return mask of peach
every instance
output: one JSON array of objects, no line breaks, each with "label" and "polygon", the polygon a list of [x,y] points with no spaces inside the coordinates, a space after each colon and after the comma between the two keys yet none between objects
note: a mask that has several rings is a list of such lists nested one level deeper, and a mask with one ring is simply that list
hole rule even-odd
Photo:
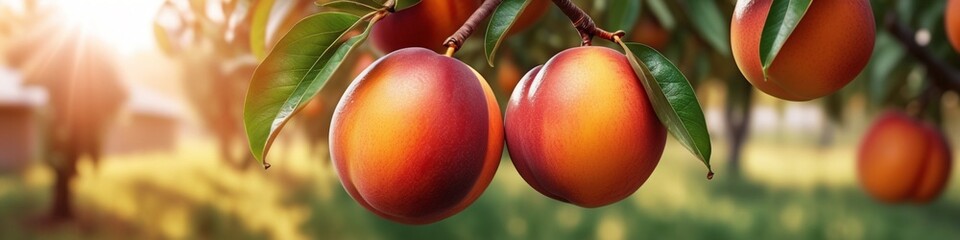
[{"label": "peach", "polygon": [[666,129],[657,118],[645,91],[629,62],[623,54],[604,47],[577,47],[559,53],[542,66],[534,68],[524,76],[513,93],[506,109],[505,129],[509,153],[520,175],[536,190],[549,197],[583,207],[599,207],[619,201],[634,193],[647,179],[658,164],[665,145]]},{"label": "peach", "polygon": [[490,183],[498,166],[503,146],[503,131],[500,111],[491,89],[476,71],[459,61],[422,48],[409,48],[396,51],[376,61],[352,83],[338,105],[331,124],[330,145],[331,156],[342,184],[349,195],[367,209],[384,218],[407,224],[424,224],[436,222],[460,212],[477,199]]},{"label": "peach", "polygon": [[861,185],[870,195],[881,202],[892,203],[906,202],[927,203],[938,197],[945,187],[951,171],[951,160],[952,156],[948,145],[942,134],[932,126],[919,122],[900,112],[888,112],[879,118],[868,131],[859,149],[857,166]]},{"label": "peach", "polygon": [[648,14],[644,14],[644,16],[639,19],[631,34],[631,40],[640,43],[647,45],[661,51],[665,49],[669,43],[670,39],[670,34],[658,21],[658,20]]},{"label": "peach", "polygon": [[849,83],[864,69],[870,58],[874,47],[876,26],[869,0],[813,0],[807,12],[768,69],[768,79],[765,80],[760,55],[760,42],[762,33],[772,0],[742,0],[737,2],[731,26],[731,36],[732,52],[739,68],[749,82],[762,91],[772,96],[791,101],[806,101],[822,97],[834,93]]},{"label": "peach", "polygon": [[502,93],[509,94],[511,93],[519,82],[522,77],[522,73],[520,69],[515,62],[510,53],[506,53],[499,61],[496,68],[497,72],[497,85]]},{"label": "peach", "polygon": [[513,25],[509,31],[509,34],[515,34],[520,32],[530,27],[546,13],[553,1],[547,0],[533,0],[524,10],[520,15]]},{"label": "peach", "polygon": [[412,47],[421,47],[430,49],[436,52],[441,52],[445,50],[443,44],[446,39],[461,27],[461,26],[480,5],[480,1],[476,0],[424,0],[418,4],[404,10],[389,15],[374,26],[371,35],[372,44],[379,52],[388,53],[401,49]]},{"label": "peach", "polygon": [[960,0],[949,0],[945,9],[945,23],[947,35],[949,40],[951,44],[955,50],[960,51]]}]

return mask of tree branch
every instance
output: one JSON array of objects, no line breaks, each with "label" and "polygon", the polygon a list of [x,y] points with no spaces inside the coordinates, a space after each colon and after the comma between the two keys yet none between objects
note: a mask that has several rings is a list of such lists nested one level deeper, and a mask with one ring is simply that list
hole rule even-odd
[{"label": "tree branch", "polygon": [[552,0],[571,21],[579,33],[582,39],[582,46],[590,46],[592,43],[592,38],[596,36],[612,42],[616,42],[615,37],[623,37],[626,33],[621,30],[612,33],[603,29],[599,28],[588,14],[569,0]]},{"label": "tree branch", "polygon": [[455,51],[460,49],[465,40],[471,35],[479,24],[490,16],[502,1],[503,0],[485,0],[482,4],[468,19],[459,29],[444,42],[444,46],[449,47],[447,54],[450,57]]},{"label": "tree branch", "polygon": [[945,62],[937,58],[927,49],[921,46],[915,41],[914,36],[915,31],[900,21],[897,13],[887,13],[885,23],[886,29],[907,49],[908,53],[922,63],[928,70],[931,75],[932,84],[943,90],[951,90],[956,92],[960,92],[960,74],[953,68]]}]

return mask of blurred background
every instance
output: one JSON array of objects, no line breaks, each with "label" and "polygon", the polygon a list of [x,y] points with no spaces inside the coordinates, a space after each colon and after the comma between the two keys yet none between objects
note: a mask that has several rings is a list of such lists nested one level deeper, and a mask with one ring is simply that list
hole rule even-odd
[{"label": "blurred background", "polygon": [[[531,189],[518,175],[506,154],[494,181],[481,198],[463,213],[429,226],[406,226],[386,221],[363,209],[344,192],[329,161],[326,139],[330,116],[342,90],[363,68],[382,54],[366,45],[346,63],[350,65],[284,130],[272,151],[273,167],[264,172],[248,152],[240,115],[246,87],[257,64],[272,43],[299,19],[319,10],[312,1],[275,0],[0,0],[0,239],[394,239],[450,238],[473,239],[704,239],[960,239],[960,179],[952,176],[942,197],[928,205],[889,205],[874,201],[858,185],[855,165],[857,144],[876,116],[890,108],[923,113],[924,118],[939,125],[956,150],[960,143],[960,96],[955,92],[933,86],[927,63],[917,61],[907,44],[918,44],[948,68],[960,69],[960,59],[947,40],[943,20],[946,1],[872,0],[878,30],[874,57],[859,78],[835,95],[808,102],[785,102],[755,91],[739,72],[729,50],[729,26],[735,0],[644,0],[636,23],[609,21],[608,1],[576,0],[603,28],[628,30],[628,40],[653,45],[678,65],[694,85],[706,115],[714,149],[712,160],[718,176],[709,182],[700,162],[670,137],[659,167],[639,191],[620,203],[589,210],[552,200]],[[472,38],[456,56],[483,73],[503,104],[523,73],[561,51],[579,45],[579,37],[559,10],[552,6],[533,27],[507,40],[494,69],[485,64],[480,39]],[[267,24],[267,33],[251,33],[252,24]],[[252,34],[263,38],[251,44]]]}]

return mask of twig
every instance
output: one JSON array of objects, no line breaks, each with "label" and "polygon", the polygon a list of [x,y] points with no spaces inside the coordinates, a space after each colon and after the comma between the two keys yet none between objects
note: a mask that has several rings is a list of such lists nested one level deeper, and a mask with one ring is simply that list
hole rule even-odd
[{"label": "twig", "polygon": [[907,110],[910,115],[918,119],[922,117],[933,101],[940,99],[941,95],[941,91],[938,91],[938,88],[934,87],[931,83],[926,83],[923,90],[917,98],[912,102],[908,106]]},{"label": "twig", "polygon": [[621,30],[612,33],[603,29],[599,28],[588,14],[569,0],[552,0],[571,21],[581,37],[583,46],[591,46],[593,37],[598,37],[613,42],[617,42],[616,37],[623,37],[626,33]]},{"label": "twig", "polygon": [[455,51],[460,49],[466,38],[470,36],[481,22],[489,17],[493,13],[496,8],[503,0],[485,0],[482,4],[468,19],[459,29],[444,42],[444,46],[448,47],[447,55],[451,56]]},{"label": "twig", "polygon": [[914,36],[914,31],[900,21],[896,13],[892,12],[886,15],[886,29],[907,49],[908,53],[925,65],[931,75],[932,84],[933,84],[945,91],[950,90],[960,93],[960,73],[956,72],[951,66],[937,58],[930,52],[915,41]]},{"label": "twig", "polygon": [[387,0],[384,4],[385,9],[390,12],[395,12],[395,10],[396,0]]}]

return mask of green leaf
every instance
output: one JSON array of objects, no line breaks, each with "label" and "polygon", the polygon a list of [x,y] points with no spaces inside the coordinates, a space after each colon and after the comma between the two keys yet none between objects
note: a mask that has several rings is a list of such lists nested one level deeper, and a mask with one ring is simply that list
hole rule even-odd
[{"label": "green leaf", "polygon": [[811,0],[773,0],[762,33],[760,44],[760,55],[765,76],[768,68],[769,68],[789,37],[796,28],[812,2]]},{"label": "green leaf", "polygon": [[631,31],[640,16],[641,10],[641,1],[635,0],[629,1],[612,1],[608,2],[606,24],[607,22],[607,27],[610,27],[611,31],[622,30],[627,31]]},{"label": "green leaf", "polygon": [[904,64],[906,58],[906,52],[899,44],[895,38],[885,31],[880,31],[877,35],[874,52],[866,71],[868,75],[867,91],[866,91],[871,103],[884,103],[888,100],[890,95],[895,93],[895,89],[902,84],[904,78],[898,76],[903,75],[894,73],[899,68],[905,67],[909,68],[910,64]]},{"label": "green leaf", "polygon": [[251,22],[250,39],[250,46],[252,54],[258,59],[261,60],[265,58],[267,54],[266,38],[267,32],[267,26],[270,18],[270,14],[273,8],[275,0],[261,0],[256,2]]},{"label": "green leaf", "polygon": [[385,7],[386,1],[388,0],[360,0],[371,4],[375,4],[376,6]]},{"label": "green leaf", "polygon": [[315,5],[319,7],[332,2],[339,1],[347,1],[355,3],[372,7],[376,9],[380,9],[384,7],[386,0],[314,0],[314,5]]},{"label": "green leaf", "polygon": [[378,10],[379,9],[375,6],[353,0],[335,0],[320,4],[319,5],[320,7],[326,9],[333,9],[339,11],[345,12],[358,15],[365,15]]},{"label": "green leaf", "polygon": [[673,30],[676,25],[676,21],[672,13],[667,5],[661,0],[645,0],[650,9],[653,14],[662,25],[662,26],[668,30]]},{"label": "green leaf", "polygon": [[505,39],[510,29],[514,24],[518,17],[532,0],[503,0],[497,7],[492,14],[484,38],[484,47],[487,61],[490,66],[494,66],[494,61],[496,53],[502,43]]},{"label": "green leaf", "polygon": [[698,34],[713,48],[722,55],[726,56],[730,56],[729,28],[728,21],[723,18],[720,10],[713,0],[688,0],[688,8],[692,23]]},{"label": "green leaf", "polygon": [[[414,6],[420,3],[422,1],[420,0],[396,0],[395,11],[400,11]],[[464,1],[462,0],[455,0],[458,1]],[[452,0],[446,0],[449,1],[454,1]]]},{"label": "green leaf", "polygon": [[641,81],[660,120],[667,128],[670,133],[685,147],[701,160],[711,172],[708,177],[712,176],[712,169],[710,164],[711,148],[710,138],[703,112],[694,90],[690,83],[677,67],[653,48],[639,43],[620,43],[626,53],[627,57]]},{"label": "green leaf", "polygon": [[261,164],[265,163],[265,158],[273,141],[288,120],[317,93],[340,66],[348,53],[365,40],[370,31],[369,27],[361,34],[340,43],[348,31],[359,25],[362,19],[356,16],[344,13],[326,12],[310,16],[297,23],[289,33],[282,38],[275,48],[260,65],[255,72],[246,97],[244,109],[244,122],[251,151]]}]

